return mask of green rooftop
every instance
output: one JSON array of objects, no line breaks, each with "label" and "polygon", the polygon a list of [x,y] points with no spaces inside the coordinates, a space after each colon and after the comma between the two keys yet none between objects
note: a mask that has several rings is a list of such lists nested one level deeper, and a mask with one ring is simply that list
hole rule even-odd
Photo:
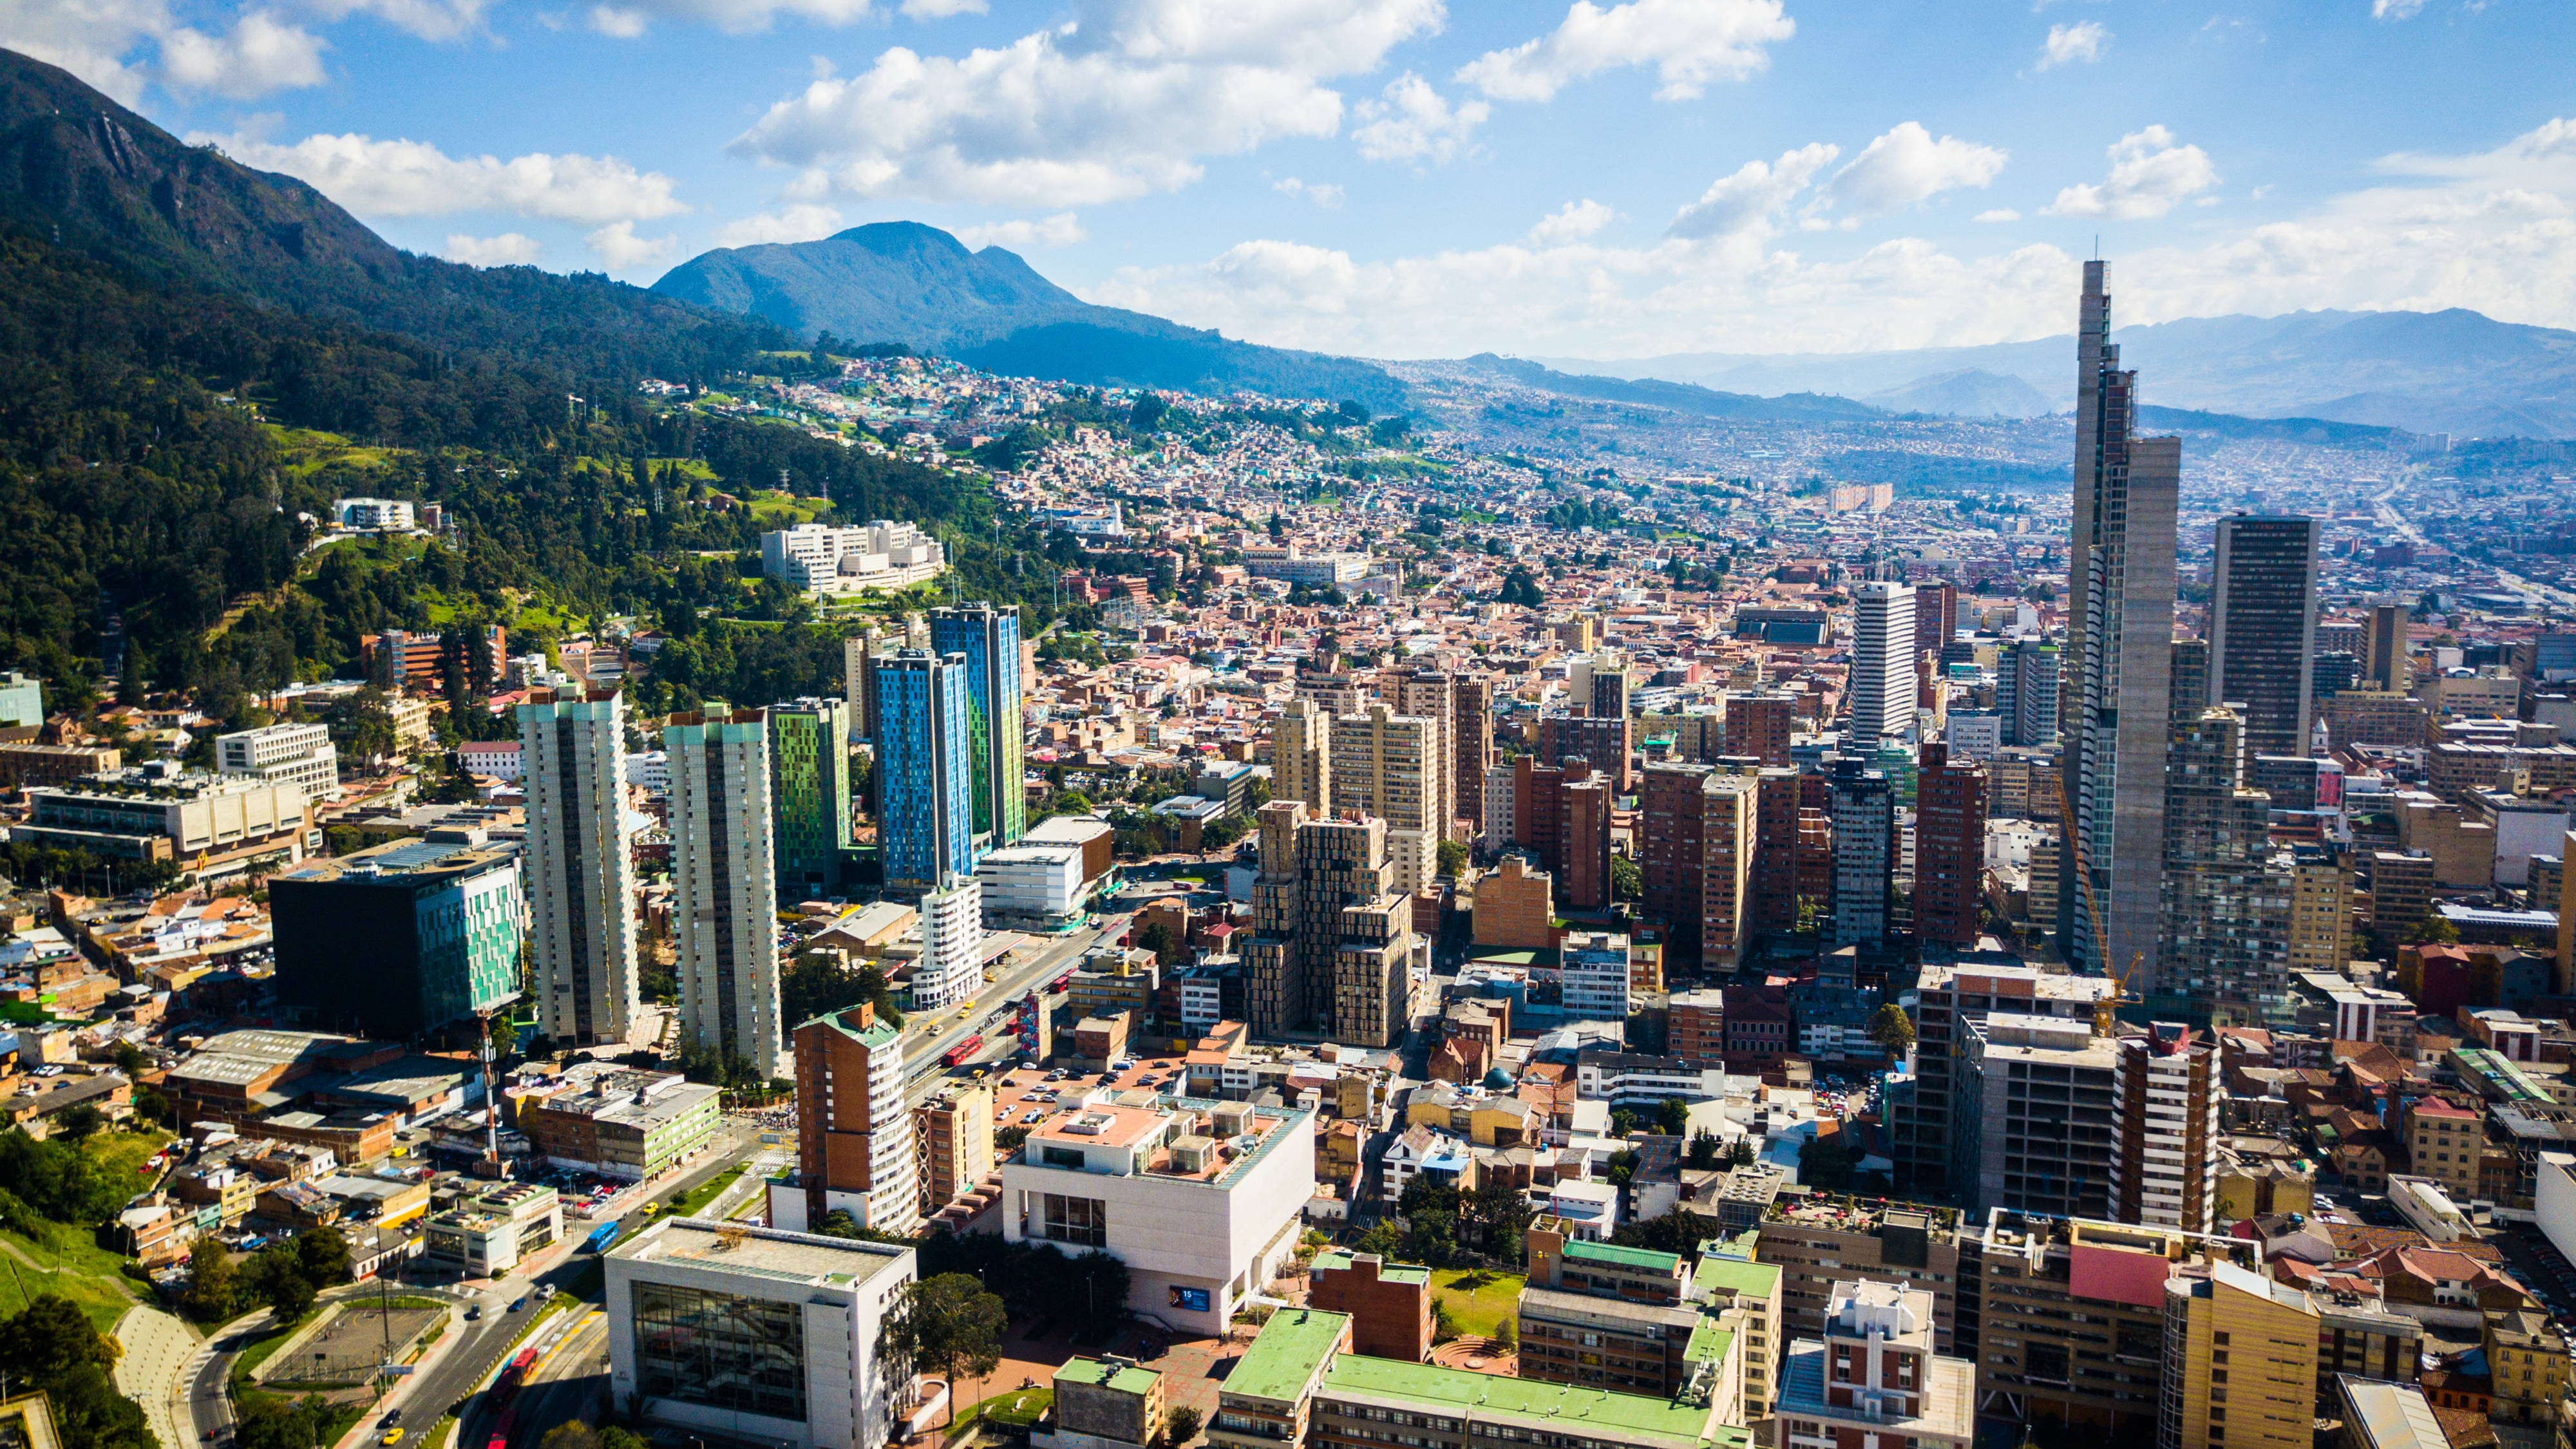
[{"label": "green rooftop", "polygon": [[1625,1436],[1650,1436],[1677,1444],[1746,1443],[1745,1431],[1715,1424],[1713,1407],[1688,1407],[1667,1400],[1343,1353],[1335,1359],[1324,1380],[1325,1390],[1411,1401],[1486,1418],[1509,1416],[1562,1431],[1588,1423]]},{"label": "green rooftop", "polygon": [[[1430,1272],[1428,1268],[1382,1260],[1378,1272],[1378,1281],[1428,1287],[1430,1283]],[[1340,1250],[1331,1250],[1318,1255],[1312,1265],[1312,1271],[1319,1272],[1352,1270],[1356,1265],[1356,1255]]]},{"label": "green rooftop", "polygon": [[1676,1273],[1683,1260],[1676,1254],[1603,1242],[1569,1238],[1563,1246],[1563,1257],[1570,1261],[1586,1261],[1615,1264],[1665,1274]]},{"label": "green rooftop", "polygon": [[1222,1394],[1291,1403],[1302,1397],[1319,1366],[1332,1356],[1351,1323],[1348,1315],[1313,1309],[1287,1308],[1274,1313],[1223,1383]]},{"label": "green rooftop", "polygon": [[1150,1392],[1161,1375],[1157,1372],[1131,1364],[1113,1364],[1097,1359],[1077,1356],[1056,1370],[1052,1380],[1059,1386],[1068,1383],[1106,1388],[1118,1392],[1142,1396]]},{"label": "green rooftop", "polygon": [[1781,1271],[1778,1266],[1711,1256],[1700,1259],[1693,1277],[1694,1292],[1705,1297],[1721,1290],[1729,1296],[1771,1298],[1777,1295]]},{"label": "green rooftop", "polygon": [[901,1030],[880,1019],[864,1031],[856,1029],[849,1017],[856,1007],[826,1013],[813,1019],[803,1025],[824,1024],[874,1050],[889,1046],[901,1036]]},{"label": "green rooftop", "polygon": [[1732,1330],[1721,1326],[1715,1315],[1706,1315],[1694,1330],[1685,1347],[1683,1360],[1690,1362],[1712,1361],[1722,1363],[1727,1355],[1734,1335]]}]

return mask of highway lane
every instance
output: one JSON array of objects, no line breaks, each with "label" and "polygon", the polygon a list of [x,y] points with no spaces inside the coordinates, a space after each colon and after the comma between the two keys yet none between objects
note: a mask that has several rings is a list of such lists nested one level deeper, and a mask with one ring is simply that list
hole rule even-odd
[{"label": "highway lane", "polygon": [[938,1059],[953,1045],[980,1031],[988,1039],[967,1065],[991,1061],[1018,1052],[1007,1003],[1075,965],[1087,951],[1105,941],[1113,942],[1128,929],[1128,915],[1120,913],[1102,917],[1100,926],[1057,936],[1030,936],[1015,961],[979,990],[975,1013],[961,1020],[952,1009],[928,1032],[917,1031],[918,1017],[907,1021],[906,1057],[908,1080],[907,1096],[916,1103],[930,1095],[947,1074]]},{"label": "highway lane", "polygon": [[[535,1446],[551,1428],[576,1419],[597,1423],[608,1406],[609,1380],[607,1324],[606,1316],[585,1305],[567,1322],[550,1325],[531,1338],[529,1345],[539,1350],[539,1360],[516,1397],[508,1443],[517,1446]],[[492,1441],[495,1425],[486,1400],[478,1400],[459,1425],[459,1449],[483,1449]]]}]

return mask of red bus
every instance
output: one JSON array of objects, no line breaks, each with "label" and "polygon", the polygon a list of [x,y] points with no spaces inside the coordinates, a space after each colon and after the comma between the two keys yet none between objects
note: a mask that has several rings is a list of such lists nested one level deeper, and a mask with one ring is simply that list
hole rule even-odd
[{"label": "red bus", "polygon": [[1047,989],[1049,993],[1059,993],[1068,989],[1075,973],[1075,968],[1069,967],[1056,977]]},{"label": "red bus", "polygon": [[948,1048],[941,1056],[942,1067],[954,1068],[966,1060],[982,1047],[984,1038],[979,1034],[972,1034]]}]

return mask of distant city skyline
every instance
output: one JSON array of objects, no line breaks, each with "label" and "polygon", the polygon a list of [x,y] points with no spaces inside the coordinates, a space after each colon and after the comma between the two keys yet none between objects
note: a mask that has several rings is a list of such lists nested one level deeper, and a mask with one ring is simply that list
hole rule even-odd
[{"label": "distant city skyline", "polygon": [[65,66],[179,133],[312,182],[403,246],[475,262],[602,270],[639,284],[708,247],[811,238],[866,221],[913,218],[1016,251],[1079,295],[1270,343],[1394,358],[1500,351],[1609,357],[1680,351],[1836,351],[2018,340],[2057,334],[2075,261],[2119,253],[2129,321],[2312,308],[2473,308],[2505,321],[2576,327],[2576,130],[2557,73],[2565,13],[2540,3],[2385,0],[2252,4],[2207,14],[2093,6],[1817,8],[1805,0],[1646,0],[1446,6],[1436,0],[1092,0],[1057,8],[958,0],[655,0],[558,7],[452,0],[259,3],[30,0],[0,10],[0,43]]}]

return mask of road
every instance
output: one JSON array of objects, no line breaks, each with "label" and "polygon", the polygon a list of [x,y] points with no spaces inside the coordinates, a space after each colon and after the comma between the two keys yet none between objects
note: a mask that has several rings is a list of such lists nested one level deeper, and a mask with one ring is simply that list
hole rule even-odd
[{"label": "road", "polygon": [[[2391,500],[2410,486],[2407,480],[2399,480],[2371,497],[2375,523],[2402,539],[2418,545],[2429,546],[2430,541],[2421,528],[2410,521],[2392,505]],[[2563,608],[2576,607],[2576,594],[2520,576],[2489,561],[2481,560],[2479,565],[2490,570],[2505,587],[2539,603]]]},{"label": "road", "polygon": [[[610,1391],[607,1318],[600,1311],[585,1306],[566,1321],[543,1328],[529,1341],[540,1356],[514,1401],[509,1445],[534,1446],[554,1427],[578,1418],[596,1422],[602,1417]],[[494,1420],[484,1402],[479,1401],[459,1424],[458,1446],[489,1446],[494,1436]]]},{"label": "road", "polygon": [[[988,1041],[969,1061],[984,1062],[1017,1052],[1016,1038],[1008,1035],[1011,1023],[1006,1004],[1076,963],[1084,953],[1104,941],[1114,941],[1128,929],[1128,915],[1103,916],[1101,926],[1060,936],[1031,936],[1014,962],[981,988],[974,1014],[961,1020],[952,1010],[927,1034],[917,1033],[907,1024],[908,1097],[916,1103],[930,1095],[947,1074],[939,1059],[951,1046],[981,1031]],[[987,1021],[998,1030],[986,1031]]]}]

